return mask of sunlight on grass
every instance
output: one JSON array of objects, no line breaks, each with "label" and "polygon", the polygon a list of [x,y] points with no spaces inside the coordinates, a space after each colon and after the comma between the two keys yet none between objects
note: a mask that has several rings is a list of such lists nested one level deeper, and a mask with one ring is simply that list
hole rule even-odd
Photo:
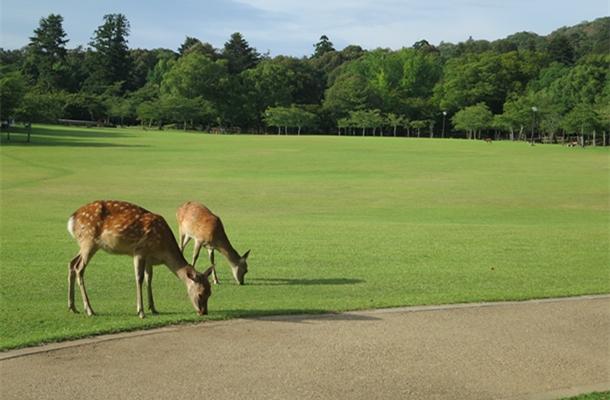
[{"label": "sunlight on grass", "polygon": [[[172,131],[147,133],[136,129],[82,129],[45,126],[34,129],[30,145],[16,132],[0,149],[1,174],[0,247],[1,274],[0,349],[4,349],[115,331],[150,328],[175,323],[274,314],[338,311],[410,305],[524,299],[610,292],[608,148],[571,149],[559,146],[528,146],[524,143],[494,142],[493,147],[477,141],[311,136],[298,137],[218,135]],[[154,287],[156,304],[161,314],[141,320],[137,317],[133,262],[127,257],[97,253],[87,269],[87,287],[96,318],[70,314],[67,309],[67,264],[79,248],[65,228],[69,215],[79,207],[98,198],[130,201],[164,216],[177,235],[176,208],[187,200],[201,201],[222,218],[231,242],[240,254],[252,248],[245,287],[236,286],[227,261],[216,255],[221,286],[213,287],[209,316],[202,318],[195,313],[182,283],[164,266],[156,267]],[[209,262],[202,254],[196,268],[204,270]],[[192,244],[186,248],[187,261],[191,258]],[[78,291],[76,307],[83,310]]]}]

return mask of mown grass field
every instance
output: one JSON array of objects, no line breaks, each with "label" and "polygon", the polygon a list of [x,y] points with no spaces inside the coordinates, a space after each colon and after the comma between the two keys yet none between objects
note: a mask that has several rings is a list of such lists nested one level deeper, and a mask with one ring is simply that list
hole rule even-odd
[{"label": "mown grass field", "polygon": [[[117,331],[149,328],[167,324],[275,314],[330,312],[358,309],[428,304],[512,300],[610,292],[609,148],[569,148],[556,145],[529,146],[523,143],[362,137],[212,135],[192,132],[70,128],[34,126],[31,144],[19,133],[12,133],[10,144],[3,133],[0,151],[0,275],[0,350]],[[220,215],[234,247],[241,253],[251,249],[245,287],[236,286],[225,258],[217,254],[217,268],[221,285],[213,288],[208,317],[198,317],[190,303],[184,285],[164,266],[155,267],[155,302],[160,314],[142,320],[137,317],[134,271],[131,258],[98,252],[87,268],[86,282],[90,300],[97,317],[69,314],[67,307],[67,265],[79,248],[66,229],[67,219],[78,207],[97,199],[130,201],[164,216],[177,236],[176,208],[188,200],[200,201]],[[202,254],[196,267],[202,271],[210,264]],[[82,312],[82,302],[77,289],[76,304]],[[191,260],[192,244],[188,245],[185,258]]]}]

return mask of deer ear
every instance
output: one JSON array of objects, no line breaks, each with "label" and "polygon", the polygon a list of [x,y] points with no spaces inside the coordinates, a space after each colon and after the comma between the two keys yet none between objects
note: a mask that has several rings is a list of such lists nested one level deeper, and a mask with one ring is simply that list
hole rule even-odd
[{"label": "deer ear", "polygon": [[214,271],[215,267],[215,265],[213,265],[207,269],[202,275],[206,278],[208,278],[210,274]]},{"label": "deer ear", "polygon": [[196,272],[193,268],[189,268],[187,271],[187,277],[192,280],[195,281],[196,279]]},{"label": "deer ear", "polygon": [[249,256],[250,250],[249,250],[241,257],[244,261],[247,260],[248,256]]}]

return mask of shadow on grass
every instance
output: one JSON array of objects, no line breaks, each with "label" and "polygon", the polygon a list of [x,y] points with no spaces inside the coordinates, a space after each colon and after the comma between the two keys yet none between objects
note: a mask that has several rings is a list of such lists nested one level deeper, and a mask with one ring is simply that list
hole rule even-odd
[{"label": "shadow on grass", "polygon": [[318,279],[295,279],[275,278],[270,279],[254,279],[247,283],[253,285],[346,285],[364,283],[365,281],[361,279],[336,278]]},{"label": "shadow on grass", "polygon": [[114,128],[109,128],[90,130],[80,130],[76,128],[66,127],[63,129],[51,129],[43,127],[33,127],[31,133],[30,142],[27,142],[27,132],[25,128],[19,127],[12,127],[10,133],[10,140],[8,140],[7,135],[4,130],[0,136],[0,141],[3,146],[25,146],[36,147],[34,146],[57,147],[151,147],[146,145],[131,145],[107,142],[95,142],[90,139],[120,139],[133,137],[135,136]]},{"label": "shadow on grass", "polygon": [[259,321],[279,322],[308,323],[315,321],[322,321],[326,320],[339,321],[378,321],[382,319],[371,315],[367,315],[348,313],[336,313],[325,310],[307,309],[277,309],[275,310],[217,310],[226,315],[230,319],[234,319],[238,318],[245,319],[255,319]]}]

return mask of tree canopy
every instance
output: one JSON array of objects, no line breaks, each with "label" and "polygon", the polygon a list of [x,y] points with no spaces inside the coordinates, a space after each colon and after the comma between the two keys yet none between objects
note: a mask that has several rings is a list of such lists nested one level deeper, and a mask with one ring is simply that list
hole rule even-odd
[{"label": "tree canopy", "polygon": [[379,48],[366,50],[354,43],[338,51],[328,36],[321,35],[310,57],[263,56],[238,32],[233,33],[221,49],[189,35],[175,49],[129,49],[128,43],[131,27],[125,14],[106,14],[86,47],[66,48],[69,41],[63,27],[63,17],[56,13],[39,20],[27,46],[17,50],[0,49],[1,118],[18,118],[32,122],[54,121],[60,118],[100,120],[123,125],[139,123],[154,126],[176,124],[185,129],[209,129],[215,126],[223,131],[262,132],[271,126],[295,133],[354,134],[408,136],[413,131],[435,138],[442,128],[444,136],[479,136],[482,130],[518,139],[531,127],[532,107],[537,107],[534,129],[544,135],[601,133],[609,131],[610,75],[609,17],[558,29],[547,36],[522,31],[495,41],[469,39],[457,44],[442,42],[436,46],[424,40],[396,50]]}]

